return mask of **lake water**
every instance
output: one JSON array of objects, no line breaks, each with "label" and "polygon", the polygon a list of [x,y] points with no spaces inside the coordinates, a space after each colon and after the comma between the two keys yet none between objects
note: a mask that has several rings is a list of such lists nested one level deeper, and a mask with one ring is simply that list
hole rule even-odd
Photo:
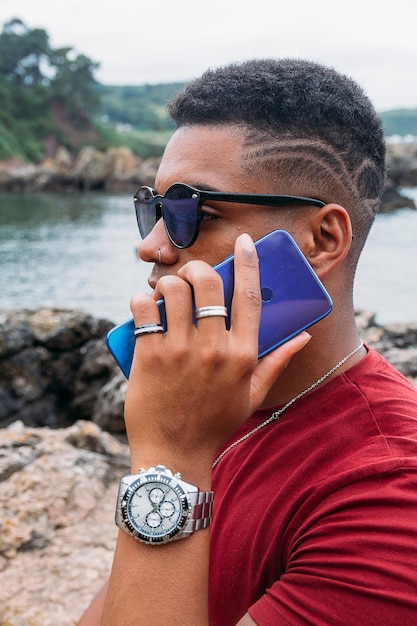
[{"label": "lake water", "polygon": [[[38,308],[42,307],[81,308],[99,317],[105,317],[117,323],[123,321],[130,316],[129,299],[137,291],[148,291],[147,278],[150,266],[137,260],[134,249],[139,239],[131,194],[79,193],[0,194],[0,308]],[[374,310],[380,323],[417,321],[417,211],[404,209],[390,214],[381,214],[377,218],[360,262],[355,293],[355,308]],[[404,191],[417,201],[417,188]]]}]

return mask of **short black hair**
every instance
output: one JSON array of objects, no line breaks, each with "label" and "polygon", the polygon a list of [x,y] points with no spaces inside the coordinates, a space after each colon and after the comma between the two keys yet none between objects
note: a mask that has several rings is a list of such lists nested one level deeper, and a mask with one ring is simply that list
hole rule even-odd
[{"label": "short black hair", "polygon": [[246,136],[246,164],[247,168],[263,170],[273,179],[273,170],[279,165],[281,174],[285,167],[290,175],[299,179],[299,195],[315,195],[323,200],[340,202],[351,214],[353,225],[359,240],[357,244],[362,247],[379,206],[385,179],[385,146],[382,123],[369,99],[355,81],[333,69],[311,61],[296,59],[259,59],[208,70],[200,77],[189,83],[168,105],[168,112],[177,127],[197,125],[236,125],[244,128]]}]

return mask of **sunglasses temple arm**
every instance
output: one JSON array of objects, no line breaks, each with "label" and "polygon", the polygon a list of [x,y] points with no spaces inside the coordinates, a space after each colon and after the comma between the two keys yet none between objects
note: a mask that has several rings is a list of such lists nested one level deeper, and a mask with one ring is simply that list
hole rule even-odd
[{"label": "sunglasses temple arm", "polygon": [[261,194],[238,194],[215,192],[205,192],[199,191],[200,201],[204,202],[206,200],[232,202],[255,205],[270,206],[285,206],[301,204],[305,204],[320,207],[324,207],[326,203],[318,199],[300,196],[263,195]]}]

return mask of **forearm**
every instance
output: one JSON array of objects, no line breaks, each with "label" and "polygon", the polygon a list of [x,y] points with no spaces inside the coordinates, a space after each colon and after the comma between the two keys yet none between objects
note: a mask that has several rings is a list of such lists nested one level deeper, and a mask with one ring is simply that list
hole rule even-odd
[{"label": "forearm", "polygon": [[172,542],[162,546],[149,546],[140,542],[121,531],[118,538],[110,580],[102,618],[102,626],[135,626],[152,624],[156,626],[176,625],[181,626],[208,626],[208,574],[209,552],[209,529],[198,531],[189,538]]},{"label": "forearm", "polygon": [[208,587],[209,529],[194,533],[192,537],[160,546],[149,546],[141,543],[121,531],[117,543],[113,566],[103,612],[102,626],[135,626],[151,624],[155,626],[177,625],[182,626],[204,626],[208,624]]},{"label": "forearm", "polygon": [[77,626],[100,626],[103,613],[103,608],[108,587],[108,582],[106,582],[97,594],[79,621]]},{"label": "forearm", "polygon": [[[151,623],[156,626],[177,625],[208,625],[209,528],[198,530],[188,537],[161,544],[147,544],[121,530],[118,537],[114,558],[113,566],[103,611],[102,626],[125,626]],[[131,443],[132,473],[136,475],[141,467],[146,469],[163,463],[175,473],[179,470],[183,479],[199,487],[200,491],[210,491],[212,459],[182,457],[178,450],[172,451],[165,446],[152,447],[132,439]],[[140,499],[151,497],[146,490]],[[170,503],[173,494],[168,492],[167,499]],[[146,522],[137,519],[138,526]]]}]

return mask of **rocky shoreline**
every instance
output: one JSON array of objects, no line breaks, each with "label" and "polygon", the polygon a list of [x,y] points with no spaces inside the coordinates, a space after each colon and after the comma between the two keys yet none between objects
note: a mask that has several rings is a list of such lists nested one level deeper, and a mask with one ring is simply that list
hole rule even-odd
[{"label": "rocky shoreline", "polygon": [[[116,532],[113,519],[118,478],[129,469],[128,451],[124,441],[123,404],[126,382],[106,348],[104,338],[112,323],[78,311],[43,309],[36,311],[19,310],[0,312],[0,621],[3,626],[74,626],[82,613],[109,573]],[[359,331],[365,341],[381,353],[417,386],[417,322],[379,326],[372,312],[359,312],[356,318]]]},{"label": "rocky shoreline", "polygon": [[39,164],[27,164],[18,156],[0,162],[0,191],[17,192],[60,191],[64,190],[83,191],[96,190],[121,191],[144,184],[153,184],[160,159],[156,158],[141,159],[126,147],[110,148],[105,151],[101,151],[91,146],[84,146],[74,158],[63,146],[58,149],[54,158],[49,157]]},{"label": "rocky shoreline", "polygon": [[[113,433],[123,432],[123,397],[126,381],[105,346],[105,335],[114,325],[110,320],[97,319],[83,312],[53,309],[42,309],[37,311],[17,310],[0,312],[0,428],[18,420],[29,427],[46,426],[53,428],[70,426],[80,419],[92,420],[103,429]],[[105,403],[110,394],[112,401]],[[120,401],[116,399],[120,390]]]},{"label": "rocky shoreline", "polygon": [[[19,156],[0,162],[0,191],[13,192],[32,191],[93,190],[122,191],[130,190],[141,185],[153,185],[160,158],[151,158],[142,160],[126,147],[110,148],[105,151],[100,151],[91,146],[84,146],[77,155],[72,155],[63,147],[58,148],[54,157],[45,159],[41,164],[26,164]],[[409,187],[417,187],[417,143],[397,143],[387,145],[387,176],[381,208],[381,212],[386,212],[401,208],[416,209],[416,204],[402,189]]]},{"label": "rocky shoreline", "polygon": [[[92,421],[102,429],[116,436],[124,434],[123,405],[127,382],[106,347],[105,336],[114,325],[110,320],[98,319],[84,312],[44,308],[36,311],[24,310],[0,311],[0,429],[20,420],[25,426],[59,428],[68,427],[80,420]],[[382,354],[417,386],[417,323],[381,326],[376,323],[374,313],[365,311],[357,314],[357,324],[363,339]]]}]

